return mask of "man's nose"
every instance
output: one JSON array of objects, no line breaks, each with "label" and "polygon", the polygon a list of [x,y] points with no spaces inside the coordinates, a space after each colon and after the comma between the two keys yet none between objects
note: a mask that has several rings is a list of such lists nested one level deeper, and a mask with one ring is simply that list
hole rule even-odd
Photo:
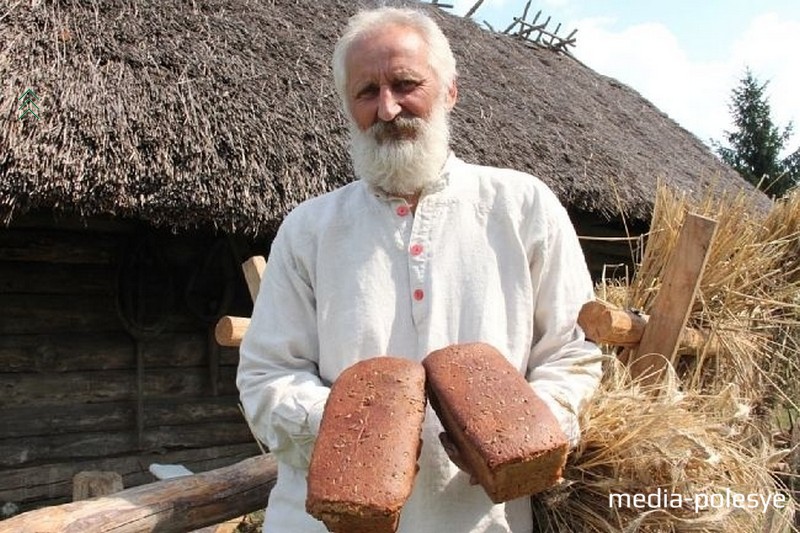
[{"label": "man's nose", "polygon": [[400,113],[402,109],[395,95],[390,87],[382,87],[380,91],[378,107],[378,118],[383,121],[388,122],[392,120]]}]

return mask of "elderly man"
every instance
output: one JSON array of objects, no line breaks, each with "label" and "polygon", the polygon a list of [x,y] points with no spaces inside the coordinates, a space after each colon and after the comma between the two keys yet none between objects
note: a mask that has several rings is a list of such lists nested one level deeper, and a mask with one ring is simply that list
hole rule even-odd
[{"label": "elderly man", "polygon": [[[268,266],[241,351],[238,383],[244,408],[257,433],[278,459],[278,480],[269,498],[264,531],[279,533],[325,532],[323,524],[304,512],[307,467],[330,386],[344,369],[360,360],[384,354],[420,361],[431,351],[453,344],[480,341],[494,345],[516,366],[548,404],[573,444],[579,440],[578,411],[597,385],[600,373],[597,347],[586,341],[575,320],[582,304],[593,297],[592,286],[579,244],[566,212],[549,189],[535,177],[523,173],[466,164],[450,152],[448,116],[457,99],[455,60],[444,34],[426,14],[408,9],[384,8],[355,14],[335,48],[333,67],[336,84],[350,122],[352,158],[357,180],[335,191],[303,203],[287,216],[272,245]],[[402,512],[398,531],[409,533],[532,531],[531,507],[526,498],[496,505],[450,460],[438,437],[443,428],[430,407],[427,411],[418,473],[411,496]]]}]

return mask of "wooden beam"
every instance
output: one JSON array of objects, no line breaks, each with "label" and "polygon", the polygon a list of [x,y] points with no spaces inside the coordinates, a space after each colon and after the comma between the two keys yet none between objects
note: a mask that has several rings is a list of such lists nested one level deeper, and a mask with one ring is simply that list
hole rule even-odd
[{"label": "wooden beam", "polygon": [[250,323],[250,319],[244,317],[222,316],[215,327],[215,338],[218,344],[227,347],[239,347]]},{"label": "wooden beam", "polygon": [[[51,405],[55,404],[66,405],[72,403],[79,409],[82,404],[119,401],[134,401],[136,390],[135,376],[128,370],[64,373],[8,373],[0,372],[1,410],[35,404]],[[144,384],[146,396],[164,399],[176,399],[180,397],[203,397],[209,395],[209,387],[207,373],[204,368],[165,368],[146,374]],[[235,383],[236,366],[225,366],[220,368],[220,395],[238,395]]]},{"label": "wooden beam", "polygon": [[[217,343],[226,347],[237,347],[239,346],[250,323],[250,319],[245,317],[223,316],[216,324],[214,333]],[[266,259],[262,256],[253,256],[243,263],[242,267],[251,297],[254,303],[257,297],[260,287],[261,280],[266,268]]]},{"label": "wooden beam", "polygon": [[46,505],[50,506],[69,502],[72,495],[72,486],[74,474],[84,470],[102,470],[119,472],[123,477],[124,486],[134,487],[153,482],[153,476],[147,471],[146,466],[153,462],[182,464],[196,472],[203,472],[218,468],[225,467],[253,456],[259,452],[255,442],[250,437],[246,443],[202,448],[160,449],[147,453],[139,453],[89,458],[50,458],[44,463],[29,462],[19,468],[0,468],[0,502],[16,502],[26,511]]},{"label": "wooden beam", "polygon": [[[180,426],[167,426],[146,428],[142,437],[141,446],[132,430],[110,432],[106,431],[99,431],[71,434],[48,435],[0,441],[0,471],[17,468],[36,463],[44,465],[61,460],[80,461],[92,458],[141,454],[140,448],[155,454],[160,451],[182,447],[195,448],[241,444],[252,441],[252,435],[246,424],[237,419],[230,421],[198,422]],[[1,492],[6,487],[0,487]]]},{"label": "wooden beam", "polygon": [[464,16],[464,18],[469,18],[477,11],[479,7],[483,4],[484,0],[478,0],[468,11]]},{"label": "wooden beam", "polygon": [[127,533],[154,531],[165,533],[190,531],[221,522],[264,508],[277,476],[277,463],[270,454],[250,458],[230,466],[199,474],[161,481],[121,491],[112,495],[30,511],[0,522],[0,533]]},{"label": "wooden beam", "polygon": [[578,323],[584,331],[587,338],[597,343],[608,344],[616,346],[634,346],[640,343],[647,321],[645,317],[630,310],[620,309],[600,301],[589,301],[581,309],[578,316]]},{"label": "wooden beam", "polygon": [[93,497],[104,496],[116,493],[123,490],[123,481],[122,477],[119,473],[111,471],[81,471],[73,477],[73,501],[87,500]]},{"label": "wooden beam", "polygon": [[667,364],[674,363],[682,333],[688,319],[717,228],[716,220],[693,214],[687,214],[675,247],[667,264],[661,286],[650,310],[650,317],[630,366],[631,375],[652,383],[660,379]]},{"label": "wooden beam", "polygon": [[[136,357],[134,348],[129,336],[121,330],[110,332],[81,332],[69,334],[39,335],[0,335],[0,373],[13,373],[22,372],[48,374],[104,370],[130,370],[130,375],[134,373]],[[161,368],[186,368],[202,366],[207,361],[204,347],[207,340],[207,333],[198,331],[163,333],[157,338],[149,339],[142,347],[146,366]],[[238,361],[238,351],[230,349],[220,349],[220,365],[236,365]],[[0,306],[0,322],[4,318]]]},{"label": "wooden beam", "polygon": [[[578,323],[584,331],[588,339],[598,343],[629,348],[639,345],[650,317],[644,314],[638,313],[628,309],[622,309],[601,301],[590,301],[583,306],[578,315]],[[679,346],[680,351],[698,352],[703,351],[709,354],[719,354],[721,347],[720,340],[716,333],[708,330],[702,330],[685,327],[680,335]]]},{"label": "wooden beam", "polygon": [[266,268],[266,259],[262,256],[254,256],[246,260],[242,265],[242,267],[247,285],[253,302],[255,302],[257,296],[260,288],[261,279]]}]

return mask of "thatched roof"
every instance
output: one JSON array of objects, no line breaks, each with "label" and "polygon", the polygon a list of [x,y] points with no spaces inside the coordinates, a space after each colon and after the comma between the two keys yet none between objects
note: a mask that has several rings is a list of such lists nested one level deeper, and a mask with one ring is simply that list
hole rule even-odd
[{"label": "thatched roof", "polygon": [[[304,199],[332,189],[352,179],[346,147],[347,132],[333,85],[329,64],[334,41],[357,3],[343,0],[225,0],[186,2],[179,0],[139,0],[123,2],[27,0],[0,11],[0,72],[4,121],[0,128],[0,220],[6,222],[32,208],[57,209],[81,214],[132,217],[175,228],[212,225],[222,229],[253,234],[274,229],[289,209]],[[630,216],[646,220],[653,203],[656,180],[663,178],[678,187],[696,191],[701,183],[713,178],[727,188],[749,187],[731,169],[719,163],[701,142],[628,87],[594,72],[572,58],[529,46],[480,28],[471,21],[435,10],[453,45],[460,68],[460,101],[453,116],[455,152],[468,161],[511,167],[540,175],[570,207],[612,217],[622,209]],[[16,100],[28,86],[39,95],[40,119],[17,120]]]}]

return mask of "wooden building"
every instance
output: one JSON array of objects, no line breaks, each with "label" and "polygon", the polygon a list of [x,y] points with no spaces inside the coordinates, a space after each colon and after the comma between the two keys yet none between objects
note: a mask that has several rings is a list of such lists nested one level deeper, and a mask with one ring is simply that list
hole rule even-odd
[{"label": "wooden building", "polygon": [[[347,128],[334,90],[329,65],[334,40],[358,3],[342,0],[328,2],[223,0],[188,3],[177,0],[137,0],[130,2],[18,2],[0,15],[0,103],[0,358],[0,503],[13,500],[25,509],[69,499],[71,476],[82,470],[113,470],[123,474],[126,487],[153,480],[146,470],[151,462],[180,462],[199,472],[258,452],[238,409],[234,378],[237,353],[216,346],[208,332],[220,314],[250,314],[250,301],[238,265],[251,254],[267,254],[270,240],[285,214],[301,200],[336,188],[353,178],[347,152]],[[466,161],[515,168],[540,176],[566,204],[580,235],[615,237],[646,232],[658,179],[695,195],[711,186],[730,191],[753,189],[714,157],[701,142],[628,87],[590,70],[572,57],[482,29],[470,21],[432,9],[452,43],[459,63],[460,101],[452,115],[454,150]],[[631,262],[629,244],[584,240],[590,265],[596,275],[605,263]],[[39,115],[18,120],[17,99],[29,88],[36,92]],[[764,205],[766,198],[754,192],[754,205]]]},{"label": "wooden building", "polygon": [[0,231],[0,450],[0,501],[14,501],[23,507],[70,500],[73,475],[86,469],[120,472],[127,487],[155,480],[148,470],[150,463],[180,463],[197,472],[226,465],[259,452],[240,413],[234,378],[238,356],[235,349],[219,347],[213,339],[213,325],[222,313],[249,315],[251,307],[239,263],[250,252],[226,236],[198,230],[175,233],[153,228],[136,220],[54,218],[52,211],[25,214]]}]

